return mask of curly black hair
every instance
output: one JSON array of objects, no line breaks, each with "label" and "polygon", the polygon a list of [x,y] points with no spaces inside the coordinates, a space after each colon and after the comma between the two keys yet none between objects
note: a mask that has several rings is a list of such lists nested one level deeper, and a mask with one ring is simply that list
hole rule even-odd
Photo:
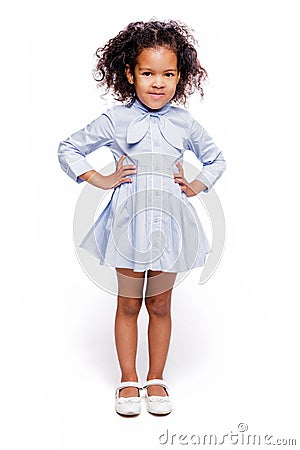
[{"label": "curly black hair", "polygon": [[97,82],[98,88],[105,88],[105,93],[112,92],[115,99],[122,102],[127,101],[130,105],[135,99],[135,90],[134,85],[128,82],[125,72],[125,66],[128,64],[133,74],[137,59],[143,49],[164,46],[176,52],[178,69],[180,73],[180,77],[175,94],[172,101],[179,103],[186,104],[187,97],[197,90],[202,98],[204,94],[203,92],[202,83],[207,77],[207,72],[200,64],[195,47],[197,43],[190,30],[186,25],[180,22],[172,20],[164,21],[158,21],[153,19],[147,22],[140,21],[131,23],[115,37],[111,39],[102,47],[98,48],[95,54],[97,61],[93,73],[94,78]]}]

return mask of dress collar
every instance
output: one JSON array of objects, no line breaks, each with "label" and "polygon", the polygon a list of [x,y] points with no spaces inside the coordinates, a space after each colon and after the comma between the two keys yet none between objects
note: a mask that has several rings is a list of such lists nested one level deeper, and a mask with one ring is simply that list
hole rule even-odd
[{"label": "dress collar", "polygon": [[178,131],[178,126],[172,123],[169,116],[166,114],[170,109],[170,103],[165,104],[161,109],[153,110],[147,107],[136,98],[132,106],[141,112],[129,123],[127,130],[127,144],[131,145],[136,144],[142,140],[148,132],[151,122],[151,118],[155,117],[156,122],[161,134],[165,140],[175,148],[182,149],[182,137]]},{"label": "dress collar", "polygon": [[155,110],[153,110],[149,108],[145,105],[136,97],[134,103],[131,105],[139,109],[145,113],[147,113],[151,115],[152,116],[164,115],[165,114],[169,111],[171,106],[169,101],[164,106],[159,109]]}]

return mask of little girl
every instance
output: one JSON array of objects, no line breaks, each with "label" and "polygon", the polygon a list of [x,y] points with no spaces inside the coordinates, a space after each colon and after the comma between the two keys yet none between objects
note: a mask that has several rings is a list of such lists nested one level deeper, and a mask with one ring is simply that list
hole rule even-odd
[{"label": "little girl", "polygon": [[[115,410],[121,415],[138,415],[141,410],[141,388],[145,394],[147,410],[154,414],[169,414],[172,409],[168,386],[163,376],[171,334],[171,316],[170,311],[172,290],[177,274],[205,264],[205,259],[210,247],[196,212],[188,198],[210,190],[225,169],[224,157],[204,128],[183,108],[171,105],[174,101],[185,105],[187,97],[197,89],[203,98],[202,82],[208,74],[198,60],[195,48],[195,40],[186,26],[174,21],[152,21],[131,23],[115,37],[96,52],[97,63],[94,75],[99,87],[105,87],[107,92],[111,91],[122,104],[113,106],[81,130],[73,134],[59,145],[58,156],[61,167],[77,184],[85,181],[99,188],[113,190],[111,199],[80,245],[99,259],[100,264],[115,267],[118,284],[117,309],[115,319],[115,343],[121,371],[121,381],[115,392]],[[148,333],[149,365],[146,381],[140,385],[136,368],[137,336],[137,320],[142,303],[145,277],[146,278],[145,303],[149,317]],[[94,170],[85,156],[102,146],[109,146],[115,159],[116,169],[111,175],[105,176]],[[202,164],[203,168],[192,182],[185,179],[182,164],[185,150],[191,150]]]}]

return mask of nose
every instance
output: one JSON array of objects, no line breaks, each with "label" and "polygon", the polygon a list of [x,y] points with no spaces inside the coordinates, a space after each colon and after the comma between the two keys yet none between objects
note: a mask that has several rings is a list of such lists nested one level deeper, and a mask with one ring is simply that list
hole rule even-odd
[{"label": "nose", "polygon": [[162,76],[158,75],[156,75],[153,79],[153,87],[158,87],[156,88],[163,87],[164,85],[164,80]]}]

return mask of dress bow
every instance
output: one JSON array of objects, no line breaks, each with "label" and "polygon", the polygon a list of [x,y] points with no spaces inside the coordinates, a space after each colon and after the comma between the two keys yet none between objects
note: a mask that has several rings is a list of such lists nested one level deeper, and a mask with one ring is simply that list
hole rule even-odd
[{"label": "dress bow", "polygon": [[151,117],[157,117],[159,129],[161,134],[166,141],[174,147],[179,149],[183,149],[183,141],[182,137],[179,132],[179,128],[161,114],[157,113],[155,115],[151,113],[146,113],[141,115],[136,118],[129,124],[127,132],[127,144],[135,144],[141,141],[145,136],[148,131],[150,125]]}]

